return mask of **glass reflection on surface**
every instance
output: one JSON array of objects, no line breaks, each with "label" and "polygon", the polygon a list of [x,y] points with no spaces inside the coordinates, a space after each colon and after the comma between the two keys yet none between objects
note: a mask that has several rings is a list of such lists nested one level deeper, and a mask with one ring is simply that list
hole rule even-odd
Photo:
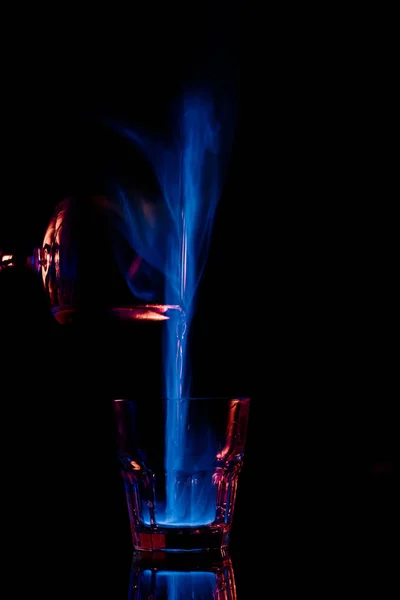
[{"label": "glass reflection on surface", "polygon": [[139,555],[134,555],[132,564],[128,600],[185,600],[189,599],[196,600],[237,600],[236,587],[232,562],[229,556],[220,554],[215,556],[201,557],[195,555],[183,557],[179,555],[165,557],[162,553],[159,558],[143,558],[143,552]]}]

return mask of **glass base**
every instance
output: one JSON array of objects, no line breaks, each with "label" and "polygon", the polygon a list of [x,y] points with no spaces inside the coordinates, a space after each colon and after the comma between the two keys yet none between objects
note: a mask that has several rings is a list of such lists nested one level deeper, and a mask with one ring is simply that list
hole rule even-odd
[{"label": "glass base", "polygon": [[149,528],[138,529],[136,526],[132,533],[132,538],[135,551],[148,552],[165,552],[169,553],[190,552],[204,552],[221,551],[227,548],[229,544],[229,538],[230,526],[223,527],[222,526],[211,526],[195,528],[181,528],[177,527],[171,528],[166,528],[158,527],[154,531]]}]

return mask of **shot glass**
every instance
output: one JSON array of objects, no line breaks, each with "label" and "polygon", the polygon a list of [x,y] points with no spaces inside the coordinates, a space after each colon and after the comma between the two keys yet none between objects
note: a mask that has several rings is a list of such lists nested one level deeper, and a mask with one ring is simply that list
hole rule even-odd
[{"label": "shot glass", "polygon": [[114,400],[117,449],[126,495],[133,546],[135,550],[150,552],[178,552],[222,550],[228,548],[233,519],[239,477],[242,467],[247,434],[250,398],[210,398],[160,399],[144,398]]}]

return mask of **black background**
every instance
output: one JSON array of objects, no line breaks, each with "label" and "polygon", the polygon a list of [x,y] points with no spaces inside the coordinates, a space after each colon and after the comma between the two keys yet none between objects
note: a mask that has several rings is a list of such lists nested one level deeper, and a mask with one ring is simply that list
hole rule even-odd
[{"label": "black background", "polygon": [[[248,16],[234,14],[222,8],[153,16],[133,9],[131,16],[99,23],[92,14],[71,19],[52,17],[52,27],[33,31],[28,20],[20,32],[23,54],[7,49],[3,79],[7,107],[3,111],[3,193],[0,223],[0,247],[23,255],[39,244],[56,202],[80,184],[85,173],[98,168],[97,138],[92,126],[94,117],[105,113],[156,128],[164,125],[169,104],[184,83],[208,69],[216,52],[226,51],[227,68],[239,67],[239,115],[229,171],[216,218],[208,263],[200,291],[198,309],[200,348],[208,349],[209,381],[226,385],[227,393],[249,395],[253,400],[247,460],[238,499],[236,530],[232,541],[240,598],[247,598],[246,589],[260,567],[275,573],[301,573],[305,584],[313,577],[309,569],[318,562],[320,574],[333,566],[339,575],[351,568],[353,554],[379,535],[379,544],[387,546],[393,526],[394,439],[393,266],[394,247],[391,132],[393,95],[389,53],[373,38],[361,35],[338,44],[334,34],[321,55],[322,39],[284,28],[271,36],[243,26]],[[106,584],[115,598],[125,597],[131,553],[126,516],[115,517],[123,501],[111,492],[95,503],[88,481],[97,489],[98,479],[84,478],[81,460],[55,451],[59,410],[73,395],[75,406],[100,387],[82,349],[71,359],[70,347],[61,348],[39,306],[39,290],[21,274],[21,284],[13,283],[17,309],[2,314],[2,400],[8,508],[15,529],[6,539],[10,564],[43,590],[55,586],[85,589],[82,596],[91,598]],[[37,445],[21,420],[25,411],[39,426],[41,444]],[[70,496],[61,484],[51,484],[54,474],[62,482],[70,480]],[[63,419],[76,424],[70,409]],[[79,409],[85,423],[91,411]],[[83,480],[73,479],[74,465]],[[322,558],[335,548],[329,561]]]}]

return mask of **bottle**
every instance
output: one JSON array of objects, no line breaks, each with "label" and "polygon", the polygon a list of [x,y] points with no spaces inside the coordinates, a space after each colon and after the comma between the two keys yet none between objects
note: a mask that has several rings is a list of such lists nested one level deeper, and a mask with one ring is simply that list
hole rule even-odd
[{"label": "bottle", "polygon": [[62,344],[71,359],[74,352],[83,359],[77,362],[76,369],[93,370],[93,378],[102,378],[104,388],[114,397],[128,397],[130,390],[148,395],[162,393],[161,376],[163,332],[166,321],[179,318],[181,312],[178,306],[164,305],[164,278],[159,258],[154,251],[154,246],[144,233],[143,220],[152,221],[151,232],[161,238],[163,213],[156,199],[133,194],[130,203],[109,194],[80,193],[63,199],[57,206],[45,232],[41,246],[34,250],[29,260],[31,265],[39,274],[50,303],[53,316],[62,330]]}]

